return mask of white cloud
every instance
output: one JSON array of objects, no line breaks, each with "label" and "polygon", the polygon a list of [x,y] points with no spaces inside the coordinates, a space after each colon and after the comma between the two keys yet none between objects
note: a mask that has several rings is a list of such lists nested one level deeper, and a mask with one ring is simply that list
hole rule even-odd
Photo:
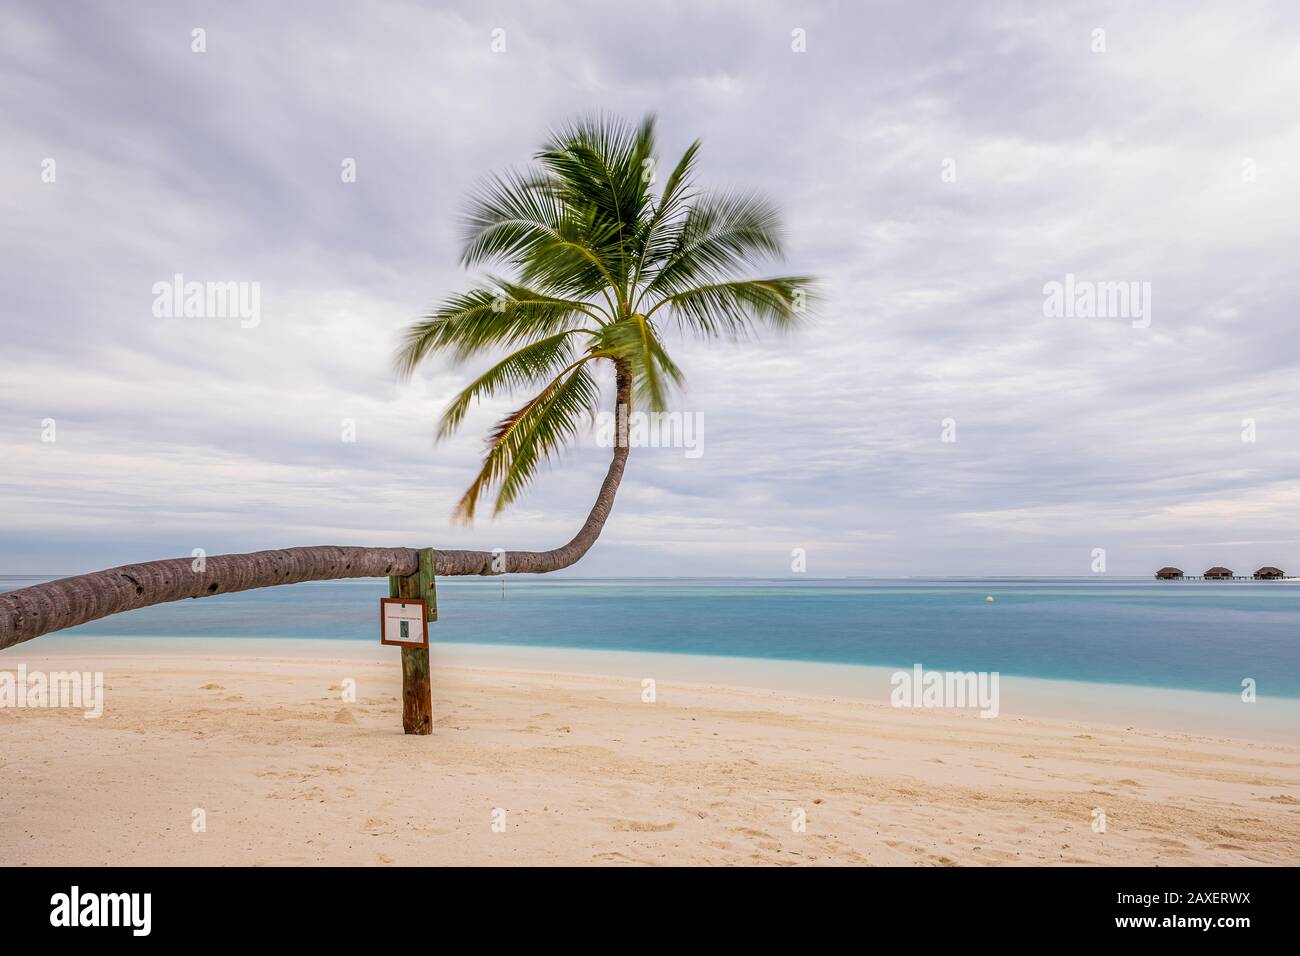
[{"label": "white cloud", "polygon": [[[791,547],[808,548],[811,574],[1086,573],[1091,548],[1108,547],[1111,573],[1147,573],[1171,554],[1187,565],[1300,564],[1291,535],[1300,478],[1296,383],[1300,143],[1298,29],[1286,5],[1058,5],[1010,17],[1000,5],[833,5],[792,13],[776,2],[609,8],[604,4],[486,6],[468,1],[431,10],[412,4],[318,6],[311,17],[244,2],[203,11],[210,52],[188,51],[194,11],[159,3],[116,13],[22,2],[0,14],[1,213],[0,314],[0,568],[71,570],[171,554],[325,542],[540,547],[565,541],[585,515],[604,470],[603,451],[579,448],[502,518],[465,531],[446,521],[472,471],[484,428],[511,403],[476,410],[456,440],[433,447],[435,417],[472,370],[432,367],[408,386],[395,383],[388,364],[400,327],[468,279],[456,266],[457,215],[464,192],[485,172],[524,163],[549,125],[595,109],[660,112],[664,157],[703,137],[702,178],[765,191],[786,208],[792,269],[822,275],[829,300],[811,327],[792,337],[737,346],[677,346],[690,386],[678,406],[705,415],[706,455],[639,448],[604,539],[579,573],[786,574]],[[172,274],[262,283],[264,319],[255,330],[224,320],[154,320],[149,287]],[[1153,283],[1154,324],[1043,318],[1041,287],[1066,275]],[[358,183],[339,182],[342,158],[357,158]],[[57,184],[39,181],[41,158],[58,160]],[[44,417],[59,421],[55,446],[38,441]],[[789,51],[793,26],[808,30],[808,53]],[[356,418],[358,442],[339,441],[340,418]],[[1089,51],[1091,29],[1107,29],[1107,53]],[[508,53],[490,52],[492,28],[506,28]],[[939,441],[943,418],[957,420],[957,443]],[[1257,421],[1257,442],[1240,441],[1245,417]],[[939,177],[946,158],[955,160],[956,182]]]}]

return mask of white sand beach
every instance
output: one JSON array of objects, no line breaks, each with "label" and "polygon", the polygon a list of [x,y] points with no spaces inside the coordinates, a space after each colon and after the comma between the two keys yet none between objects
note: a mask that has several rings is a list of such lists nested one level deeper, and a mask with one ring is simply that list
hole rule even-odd
[{"label": "white sand beach", "polygon": [[[1300,862],[1300,747],[1294,746],[1297,702],[1239,704],[1234,697],[1029,681],[1007,683],[1000,716],[891,708],[870,668],[524,648],[434,646],[434,734],[421,738],[401,734],[397,649],[352,642],[55,638],[39,640],[0,655],[0,670],[103,670],[107,704],[98,720],[71,709],[0,708],[0,865],[465,864],[1277,865]],[[646,677],[655,679],[655,702],[642,700]],[[343,698],[355,681],[356,703]]]}]

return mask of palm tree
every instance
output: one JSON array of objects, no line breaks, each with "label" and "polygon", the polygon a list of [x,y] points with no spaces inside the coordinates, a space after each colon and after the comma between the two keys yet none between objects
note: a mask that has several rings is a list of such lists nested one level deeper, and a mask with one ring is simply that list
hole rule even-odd
[{"label": "palm tree", "polygon": [[[692,182],[699,141],[690,145],[656,194],[654,119],[648,116],[638,127],[598,116],[557,130],[536,157],[537,169],[491,178],[471,201],[463,259],[466,266],[495,265],[511,270],[513,278],[488,276],[484,284],[448,299],[408,331],[397,358],[399,371],[408,376],[428,357],[442,353],[459,362],[508,351],[452,400],[438,428],[439,438],[452,434],[475,402],[527,387],[533,395],[491,431],[483,465],[456,507],[457,518],[472,519],[484,494],[496,491],[495,512],[515,501],[544,463],[565,449],[600,403],[600,389],[594,371],[601,364],[613,367],[616,434],[611,464],[586,522],[570,543],[546,552],[505,552],[506,571],[536,574],[570,566],[590,549],[608,517],[628,458],[627,417],[633,407],[659,411],[684,378],[663,344],[666,325],[706,339],[743,338],[762,325],[783,330],[797,323],[812,290],[807,276],[745,277],[752,265],[781,256],[777,213],[766,201],[738,193],[702,193]],[[349,577],[415,575],[420,552],[407,548],[315,546],[209,557],[199,565],[187,558],[153,561],[52,581],[0,595],[0,648],[119,612],[160,603],[275,585]],[[500,574],[492,551],[440,550],[433,553],[437,576]]]},{"label": "palm tree", "polygon": [[451,436],[475,402],[525,389],[532,395],[491,430],[482,466],[456,507],[455,518],[469,522],[485,494],[495,490],[494,514],[515,501],[543,465],[570,444],[599,407],[601,393],[593,370],[605,364],[614,370],[616,436],[611,464],[586,522],[568,545],[508,565],[510,571],[544,572],[563,568],[579,560],[596,540],[612,507],[628,456],[627,421],[634,406],[649,411],[664,410],[670,389],[684,380],[664,345],[665,325],[707,339],[747,337],[758,325],[786,330],[803,315],[812,280],[805,276],[748,277],[751,266],[782,255],[778,214],[768,202],[750,195],[697,191],[693,175],[700,142],[691,143],[656,194],[655,119],[649,115],[637,127],[609,117],[588,118],[556,130],[535,157],[537,168],[492,177],[474,196],[467,216],[462,264],[506,268],[513,277],[490,276],[475,289],[450,297],[408,331],[397,357],[398,371],[407,377],[432,354],[447,354],[456,364],[505,350],[509,352],[468,384],[445,410],[436,435]]}]

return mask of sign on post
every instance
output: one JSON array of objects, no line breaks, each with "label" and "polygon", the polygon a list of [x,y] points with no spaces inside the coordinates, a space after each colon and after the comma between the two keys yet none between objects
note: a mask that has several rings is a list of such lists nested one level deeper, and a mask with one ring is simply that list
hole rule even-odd
[{"label": "sign on post", "polygon": [[420,549],[417,571],[411,575],[390,577],[390,597],[381,601],[381,641],[385,644],[401,646],[403,719],[404,733],[426,735],[432,733],[432,712],[430,662],[427,622],[437,620],[435,575],[436,557],[433,548]]},{"label": "sign on post", "polygon": [[427,606],[423,600],[411,598],[382,598],[380,602],[381,606],[381,644],[406,647],[428,647],[428,619]]}]

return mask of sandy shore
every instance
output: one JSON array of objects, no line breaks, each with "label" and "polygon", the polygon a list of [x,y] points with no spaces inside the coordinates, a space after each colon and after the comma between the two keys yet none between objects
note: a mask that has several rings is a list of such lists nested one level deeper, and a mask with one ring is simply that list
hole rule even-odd
[{"label": "sandy shore", "polygon": [[[410,738],[401,734],[397,650],[353,643],[208,641],[185,648],[155,640],[144,650],[49,642],[0,654],[0,670],[103,670],[108,704],[99,720],[68,709],[0,709],[0,865],[289,864],[831,864],[926,865],[1049,864],[1225,865],[1294,864],[1300,861],[1300,748],[1263,734],[1249,740],[1006,712],[992,720],[948,712],[893,709],[881,702],[772,686],[723,686],[687,663],[662,661],[653,703],[644,703],[639,661],[617,676],[579,672],[577,653],[441,652],[435,648],[434,735]],[[1095,811],[1105,812],[1105,833],[1094,832]],[[342,699],[355,681],[356,703]],[[196,810],[207,828],[195,833]]]}]

